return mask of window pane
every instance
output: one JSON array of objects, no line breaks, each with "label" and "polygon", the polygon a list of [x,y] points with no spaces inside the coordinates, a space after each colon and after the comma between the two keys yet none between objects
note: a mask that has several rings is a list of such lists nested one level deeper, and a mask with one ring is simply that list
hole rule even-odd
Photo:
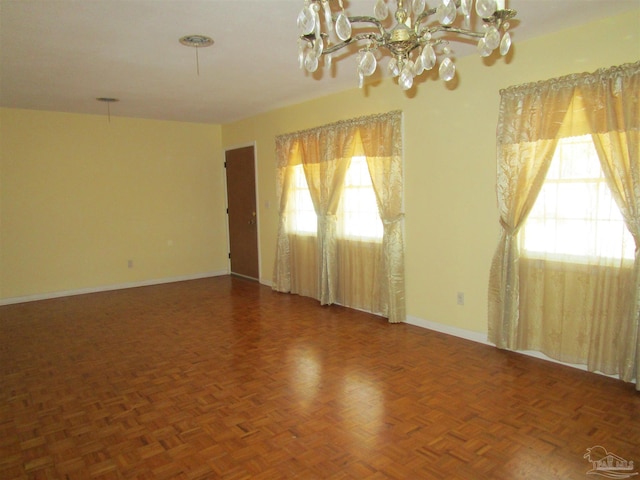
[{"label": "window pane", "polygon": [[603,174],[591,137],[586,136],[559,140],[546,180],[525,224],[521,234],[523,248],[526,252],[565,255],[579,257],[634,258],[634,241],[624,223],[621,213],[612,196]]},{"label": "window pane", "polygon": [[556,202],[557,208],[555,213],[557,218],[574,219],[581,219],[587,221],[592,217],[592,213],[594,209],[598,193],[597,184],[579,183],[566,183],[558,185],[556,197]]},{"label": "window pane", "polygon": [[[590,136],[582,136],[563,139],[559,142],[556,154],[557,160],[559,164],[559,174],[557,178],[567,179],[604,178],[600,167],[598,158]],[[593,154],[596,155],[594,160]]]},{"label": "window pane", "polygon": [[288,222],[287,229],[289,232],[301,234],[311,234],[315,235],[317,230],[317,218],[309,190],[304,173],[303,165],[296,165],[294,170],[288,208]]},{"label": "window pane", "polygon": [[340,224],[338,229],[340,236],[351,238],[382,239],[383,227],[378,211],[376,199],[367,164],[365,157],[353,157],[345,177],[345,186],[341,200],[338,218]]}]

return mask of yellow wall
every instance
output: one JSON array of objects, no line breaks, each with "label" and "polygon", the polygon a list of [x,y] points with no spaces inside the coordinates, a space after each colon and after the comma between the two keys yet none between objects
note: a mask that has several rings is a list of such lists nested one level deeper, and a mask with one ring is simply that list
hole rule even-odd
[{"label": "yellow wall", "polygon": [[[275,136],[348,118],[400,109],[404,112],[407,312],[413,317],[475,332],[486,332],[488,274],[499,233],[495,195],[495,131],[497,120],[500,88],[640,60],[640,9],[630,13],[602,20],[596,23],[530,41],[518,42],[517,28],[513,30],[514,50],[506,60],[492,57],[484,61],[476,56],[466,57],[456,62],[458,67],[457,86],[453,89],[438,80],[426,79],[409,97],[394,83],[388,82],[277,110],[222,127],[223,145],[230,146],[255,141],[257,150],[261,252],[261,277],[264,282],[270,282],[273,268],[277,222],[275,179]],[[457,291],[465,292],[465,306],[456,305]],[[342,75],[352,74],[346,66],[340,70]],[[309,78],[309,88],[313,89],[315,81]],[[304,74],[292,70],[291,75]]]},{"label": "yellow wall", "polygon": [[[110,124],[105,116],[82,115],[0,108],[0,299],[12,299],[54,293],[139,283],[159,279],[182,278],[228,271],[223,158],[220,126],[111,117]],[[133,268],[128,268],[128,260],[133,260]]]},{"label": "yellow wall", "polygon": [[[517,28],[513,32],[515,52],[506,59],[468,57],[457,60],[458,72],[455,88],[429,77],[407,96],[391,81],[284,108],[224,126],[146,120],[96,116],[0,108],[0,300],[224,272],[228,270],[223,161],[224,149],[255,142],[258,162],[258,205],[262,282],[271,282],[277,225],[274,136],[347,118],[401,109],[404,113],[407,308],[409,316],[477,332],[486,332],[488,271],[499,233],[495,203],[495,136],[500,88],[640,60],[640,9],[539,39],[519,42]],[[455,305],[457,291],[465,292],[465,306]],[[352,75],[350,64],[345,63],[339,74]],[[308,79],[311,90],[316,80]]]}]

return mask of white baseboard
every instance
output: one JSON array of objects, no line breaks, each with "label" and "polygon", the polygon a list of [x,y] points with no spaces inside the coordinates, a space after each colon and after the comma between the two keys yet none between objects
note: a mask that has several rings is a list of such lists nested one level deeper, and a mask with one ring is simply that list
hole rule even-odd
[{"label": "white baseboard", "polygon": [[230,273],[226,270],[222,271],[206,272],[197,274],[157,279],[153,279],[135,282],[86,288],[80,289],[54,292],[18,297],[0,299],[0,306],[21,303],[64,297],[91,293],[95,293],[116,290],[169,283],[199,279],[227,275]]},{"label": "white baseboard", "polygon": [[486,334],[463,329],[434,322],[410,316],[407,316],[405,323],[450,335],[480,343],[487,345],[493,345],[488,342]]},{"label": "white baseboard", "polygon": [[[411,316],[407,316],[405,323],[450,335],[494,347],[496,346],[489,342],[486,334],[467,330],[430,321]],[[584,371],[589,371],[586,365],[566,363],[549,357],[542,352],[527,350],[518,350],[513,352],[521,354],[558,364],[578,369]],[[596,371],[594,373],[612,378],[619,379],[619,375],[611,375]]]}]

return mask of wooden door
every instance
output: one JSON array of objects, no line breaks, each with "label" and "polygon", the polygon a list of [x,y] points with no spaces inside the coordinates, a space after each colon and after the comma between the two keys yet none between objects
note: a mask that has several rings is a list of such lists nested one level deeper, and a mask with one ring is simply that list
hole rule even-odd
[{"label": "wooden door", "polygon": [[231,273],[237,275],[254,279],[259,279],[258,243],[257,236],[257,219],[254,151],[254,147],[250,146],[226,151],[225,158],[227,189],[228,221],[229,231]]}]

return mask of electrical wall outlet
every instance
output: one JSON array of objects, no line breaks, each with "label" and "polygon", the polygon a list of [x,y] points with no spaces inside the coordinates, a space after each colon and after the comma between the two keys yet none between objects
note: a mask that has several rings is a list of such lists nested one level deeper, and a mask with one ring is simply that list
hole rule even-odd
[{"label": "electrical wall outlet", "polygon": [[130,269],[133,268],[133,260],[131,259],[129,259],[127,263],[129,269],[130,267]]},{"label": "electrical wall outlet", "polygon": [[460,305],[464,305],[465,300],[464,297],[464,292],[457,292],[457,304]]}]

